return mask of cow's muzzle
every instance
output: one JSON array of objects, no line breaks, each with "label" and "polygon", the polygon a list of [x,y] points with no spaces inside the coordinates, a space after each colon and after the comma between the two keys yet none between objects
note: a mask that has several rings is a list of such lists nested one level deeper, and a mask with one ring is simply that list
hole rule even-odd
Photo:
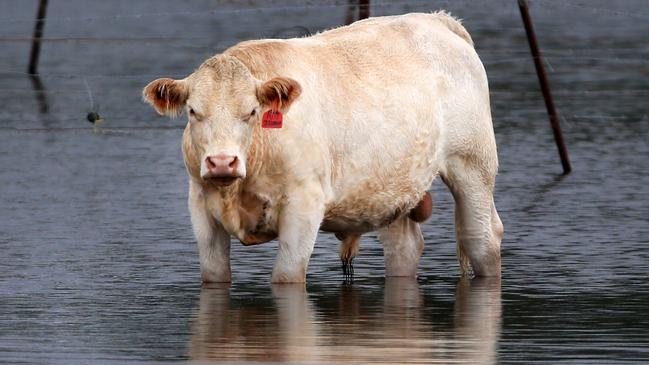
[{"label": "cow's muzzle", "polygon": [[238,157],[222,154],[211,156],[207,156],[204,162],[206,168],[205,173],[201,176],[204,180],[209,181],[218,185],[226,186],[231,184],[238,179],[243,177],[239,172],[239,165],[240,161]]}]

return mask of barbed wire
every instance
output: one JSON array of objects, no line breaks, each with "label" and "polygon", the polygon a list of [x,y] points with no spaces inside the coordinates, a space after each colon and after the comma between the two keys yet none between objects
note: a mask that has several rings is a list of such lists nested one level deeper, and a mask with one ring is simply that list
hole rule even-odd
[{"label": "barbed wire", "polygon": [[[268,2],[263,6],[253,6],[249,8],[221,9],[209,9],[193,11],[162,12],[117,14],[96,16],[66,17],[52,18],[48,16],[45,20],[48,22],[83,22],[103,20],[140,19],[150,17],[196,16],[204,16],[220,14],[229,15],[242,13],[300,10],[310,10],[326,8],[339,8],[362,7],[364,6],[349,1],[328,3],[314,2],[306,2],[302,1],[299,5],[285,5],[267,6]],[[559,5],[581,9],[586,9],[596,12],[602,12],[621,16],[625,16],[637,18],[649,18],[649,13],[639,12],[627,12],[609,8],[591,6],[583,3],[574,4],[568,1],[563,1]],[[420,0],[398,0],[379,3],[373,3],[368,7],[373,8],[384,8],[393,7],[401,5],[412,5],[417,6],[430,5],[432,10],[438,8],[444,4],[447,6],[453,2],[448,0],[442,1]],[[9,23],[32,22],[39,19],[30,18],[14,19],[0,18],[0,23]],[[529,2],[532,5],[537,2],[549,4],[556,6],[557,0],[533,0]],[[512,1],[511,12],[515,12],[516,8]],[[250,4],[247,0],[244,4],[248,5]],[[466,2],[471,2],[471,0],[466,0]]]},{"label": "barbed wire", "polygon": [[[637,12],[633,12],[633,13],[616,10],[615,9],[598,7],[588,6],[583,3],[577,4],[571,3],[568,1],[563,1],[559,4],[562,6],[566,6],[579,9],[588,9],[592,11],[597,11],[622,16],[626,16],[638,18],[649,18],[649,13]],[[555,0],[534,0],[530,2],[532,4],[536,2],[549,3],[547,4],[557,5],[558,2]]]},{"label": "barbed wire", "polygon": [[[362,7],[362,5],[346,2],[336,2],[328,4],[309,2],[303,2],[299,5],[261,6],[257,7],[230,9],[208,9],[197,11],[159,12],[131,14],[120,14],[100,16],[78,17],[46,18],[46,22],[81,22],[101,20],[140,19],[150,17],[193,16],[197,15],[202,16],[220,14],[229,15],[242,13],[280,11],[299,10],[311,10],[325,8],[339,8]],[[400,5],[426,5],[431,4],[431,0],[398,0],[382,3],[372,3],[370,8],[392,7]],[[23,22],[33,22],[35,18],[25,18],[21,19],[0,19],[0,23]]]},{"label": "barbed wire", "polygon": [[37,40],[48,42],[159,42],[182,41],[200,41],[211,40],[214,38],[206,37],[131,37],[127,38],[123,37],[75,37],[43,37],[39,38],[31,37],[0,37],[0,42],[30,42]]},{"label": "barbed wire", "polygon": [[[56,122],[58,123],[66,121],[71,122],[85,122],[85,126],[67,127],[14,127],[0,126],[0,131],[32,132],[52,132],[83,131],[88,131],[93,132],[97,127],[102,131],[116,131],[131,130],[136,131],[159,130],[181,130],[185,128],[185,125],[155,126],[114,126],[96,127],[87,123],[82,118],[75,119],[57,120]],[[38,123],[41,121],[9,121],[15,123]]]},{"label": "barbed wire", "polygon": [[[84,78],[130,78],[134,79],[145,78],[156,78],[160,76],[159,74],[67,74],[63,73],[59,74],[55,73],[45,73],[31,74],[27,72],[15,70],[0,70],[0,75],[9,75],[32,76],[38,76],[44,78],[66,78],[71,79]],[[177,78],[181,78],[186,76],[186,74],[178,74],[170,73],[165,75],[168,77]]]},{"label": "barbed wire", "polygon": [[[46,22],[74,22],[128,19],[140,19],[148,17],[158,17],[230,14],[291,10],[296,11],[329,8],[358,7],[357,3],[346,3],[320,4],[306,3],[296,6],[270,6],[241,9],[210,9],[202,11],[162,12],[135,14],[123,14],[89,17],[46,18]],[[606,65],[617,64],[637,64],[644,65],[649,63],[649,59],[638,58],[638,52],[645,52],[642,48],[623,46],[594,49],[586,48],[577,49],[551,48],[544,49],[544,62],[551,66],[550,60],[572,60],[576,62],[601,62]],[[74,93],[82,94],[86,92],[92,109],[95,103],[87,80],[107,78],[120,80],[137,79],[151,79],[161,76],[157,74],[73,74],[57,73],[31,74],[23,71],[0,69],[0,75],[39,76],[45,78],[81,79],[85,87],[73,88],[57,88],[45,90],[3,88],[0,92],[27,92],[39,94]],[[171,46],[221,50],[239,41],[221,42],[215,45],[200,46],[172,43],[190,41],[196,42],[213,40],[207,37],[45,37],[39,40],[46,42],[92,42],[103,43],[107,42],[160,43]],[[507,57],[496,59],[482,60],[487,67],[501,64],[525,62],[531,64],[528,47],[522,46],[518,48],[483,49],[478,52],[492,55],[510,53],[522,55],[518,57]],[[555,94],[564,96],[579,95],[605,95],[614,92],[618,95],[642,96],[649,94],[649,89],[640,89],[580,90],[555,90]],[[33,128],[0,126],[0,130],[27,131],[85,131],[93,129],[86,125],[82,127],[41,127]],[[184,128],[184,125],[136,126],[121,126],[101,127],[105,131],[120,130],[153,130],[164,129],[171,130]],[[588,9],[622,16],[649,17],[649,14],[620,12],[616,10],[563,2],[559,5]],[[372,3],[371,8],[393,7],[401,5],[422,6],[426,5],[439,6],[438,2],[431,1],[406,0],[386,3]],[[588,54],[593,51],[599,54],[607,50],[612,52],[633,51],[632,57],[622,57],[618,55],[594,57]],[[540,91],[498,90],[492,90],[491,94],[538,95]],[[34,37],[0,37],[0,42],[32,42]],[[82,122],[83,118],[62,116],[51,123]],[[601,118],[601,115],[563,115],[569,119]],[[4,123],[41,123],[42,120],[5,120]],[[111,120],[123,122],[133,120],[131,116],[110,116]],[[607,115],[606,119],[628,120],[633,118],[623,115]],[[31,19],[0,19],[0,23],[35,21]],[[184,77],[184,74],[170,74],[166,76],[178,78]],[[546,4],[549,0],[531,0],[532,4],[538,1]],[[515,4],[511,5],[512,12],[516,10]],[[561,72],[549,67],[553,73]],[[571,55],[563,55],[568,51]],[[523,31],[522,27],[516,29]]]}]

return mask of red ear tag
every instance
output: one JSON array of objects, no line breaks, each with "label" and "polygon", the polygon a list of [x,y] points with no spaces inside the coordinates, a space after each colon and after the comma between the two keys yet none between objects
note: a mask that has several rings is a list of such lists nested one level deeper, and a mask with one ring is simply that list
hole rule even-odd
[{"label": "red ear tag", "polygon": [[268,110],[263,114],[262,119],[262,128],[282,128],[283,116],[280,111]]}]

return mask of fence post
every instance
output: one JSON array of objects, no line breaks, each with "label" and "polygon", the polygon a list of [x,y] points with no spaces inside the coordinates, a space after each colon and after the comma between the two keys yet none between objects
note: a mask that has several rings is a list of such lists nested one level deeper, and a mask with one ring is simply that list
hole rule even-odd
[{"label": "fence post", "polygon": [[365,19],[369,17],[370,15],[370,0],[359,0],[359,20]]},{"label": "fence post", "polygon": [[29,66],[28,71],[29,74],[37,74],[37,68],[41,45],[41,40],[43,33],[43,29],[45,21],[47,6],[47,0],[40,0],[39,6],[37,12],[35,25],[33,34],[32,43]]},{"label": "fence post", "polygon": [[571,173],[571,166],[560,125],[559,117],[556,111],[551,91],[543,63],[543,60],[538,45],[528,7],[526,0],[518,0],[519,8],[525,28],[539,81],[555,139],[563,167],[564,175]]}]

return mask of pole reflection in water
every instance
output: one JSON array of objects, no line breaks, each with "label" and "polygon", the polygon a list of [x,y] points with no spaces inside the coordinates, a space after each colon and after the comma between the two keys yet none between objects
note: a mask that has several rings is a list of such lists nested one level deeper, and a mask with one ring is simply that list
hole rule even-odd
[{"label": "pole reflection in water", "polygon": [[198,309],[192,325],[192,335],[188,346],[189,356],[192,360],[321,363],[453,363],[495,364],[501,325],[501,296],[499,279],[460,280],[456,287],[454,303],[434,298],[435,293],[424,296],[416,280],[408,278],[387,278],[383,286],[342,286],[336,289],[311,288],[307,291],[304,285],[272,285],[272,295],[253,295],[236,293],[227,285],[202,288]]},{"label": "pole reflection in water", "polygon": [[39,106],[39,112],[42,114],[47,114],[49,111],[49,107],[46,94],[46,90],[39,75],[34,74],[29,76],[33,87],[35,91],[35,96]]}]

